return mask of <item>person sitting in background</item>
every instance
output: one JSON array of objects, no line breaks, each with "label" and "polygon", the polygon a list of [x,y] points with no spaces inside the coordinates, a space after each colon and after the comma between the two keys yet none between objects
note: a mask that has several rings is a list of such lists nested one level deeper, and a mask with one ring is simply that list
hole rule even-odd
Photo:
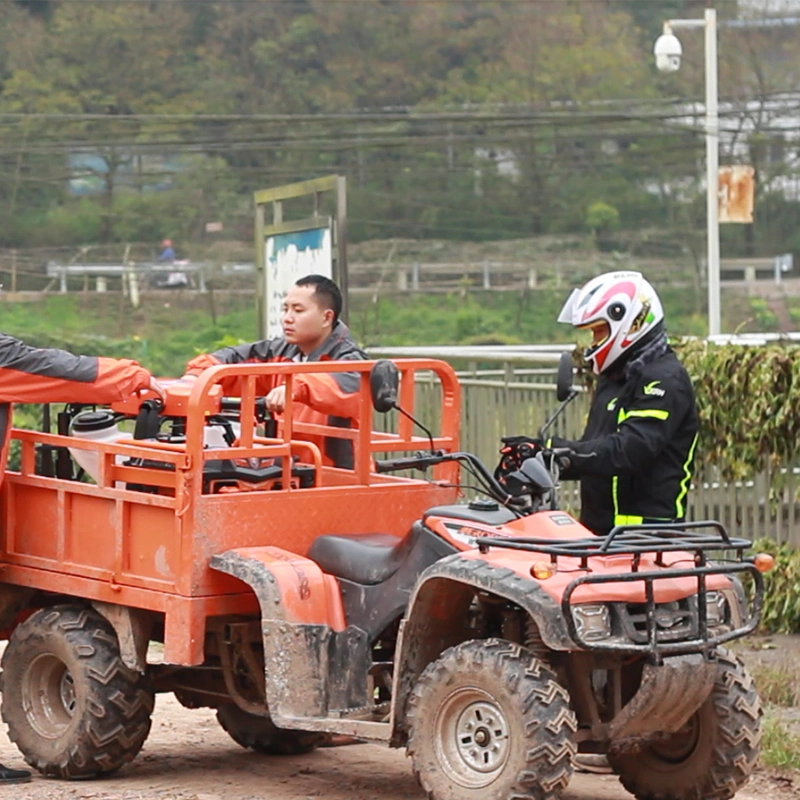
[{"label": "person sitting in background", "polygon": [[[300,279],[290,288],[284,301],[282,321],[284,336],[221,349],[211,354],[201,354],[186,364],[186,375],[197,375],[211,366],[252,362],[290,362],[342,360],[365,360],[367,356],[352,339],[348,328],[339,318],[342,308],[341,292],[335,282],[324,276],[310,275]],[[295,375],[293,379],[293,420],[345,428],[355,427],[359,411],[359,373],[355,372]],[[337,467],[352,469],[354,464],[352,444],[349,440],[335,437],[325,437],[320,443],[324,463]],[[286,400],[286,388],[283,376],[268,376],[257,383],[257,394],[265,394],[267,409],[274,413],[283,413]],[[232,382],[223,382],[223,392],[236,391],[237,378]],[[315,437],[308,436],[308,441],[315,441]]]},{"label": "person sitting in background", "polygon": [[172,241],[169,239],[164,239],[161,244],[162,250],[157,259],[158,262],[167,263],[172,263],[175,261],[176,257]]}]

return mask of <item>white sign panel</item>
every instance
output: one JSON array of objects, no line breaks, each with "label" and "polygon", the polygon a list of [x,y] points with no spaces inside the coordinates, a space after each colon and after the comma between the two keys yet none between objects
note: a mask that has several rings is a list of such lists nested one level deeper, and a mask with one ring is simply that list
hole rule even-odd
[{"label": "white sign panel", "polygon": [[265,241],[266,300],[264,304],[266,338],[282,337],[282,306],[288,289],[300,278],[310,274],[317,274],[332,278],[332,240],[330,228],[326,227],[266,236]]}]

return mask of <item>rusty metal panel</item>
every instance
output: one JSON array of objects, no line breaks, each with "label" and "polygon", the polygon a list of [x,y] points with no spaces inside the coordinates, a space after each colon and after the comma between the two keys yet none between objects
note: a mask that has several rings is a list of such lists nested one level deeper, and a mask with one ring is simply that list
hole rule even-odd
[{"label": "rusty metal panel", "polygon": [[719,168],[719,223],[753,223],[754,196],[754,167],[747,165],[733,165]]}]

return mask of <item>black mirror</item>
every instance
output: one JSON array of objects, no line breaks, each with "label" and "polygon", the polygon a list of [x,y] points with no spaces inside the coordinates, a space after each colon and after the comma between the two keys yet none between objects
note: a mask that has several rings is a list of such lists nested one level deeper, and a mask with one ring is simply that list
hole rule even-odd
[{"label": "black mirror", "polygon": [[388,360],[380,360],[375,363],[370,374],[370,386],[373,406],[375,410],[381,413],[385,413],[395,408],[397,404],[399,381],[399,372],[395,364]]},{"label": "black mirror", "polygon": [[572,392],[573,382],[573,365],[571,353],[565,352],[561,354],[557,375],[556,386],[556,394],[558,402],[563,402],[570,398]]},{"label": "black mirror", "polygon": [[554,488],[552,477],[541,458],[527,458],[521,465],[520,470],[533,486],[543,491],[547,491]]},{"label": "black mirror", "polygon": [[535,457],[526,459],[518,469],[505,477],[505,483],[511,496],[517,496],[534,491],[534,494],[542,495],[554,488],[553,480],[549,472],[541,460]]}]

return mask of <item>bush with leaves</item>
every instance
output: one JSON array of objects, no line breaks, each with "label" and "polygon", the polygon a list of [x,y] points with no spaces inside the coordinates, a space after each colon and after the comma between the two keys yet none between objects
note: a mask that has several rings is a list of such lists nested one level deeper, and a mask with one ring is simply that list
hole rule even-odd
[{"label": "bush with leaves", "polygon": [[764,469],[774,469],[794,458],[800,430],[800,348],[787,344],[776,343],[762,346],[716,345],[700,340],[685,340],[675,346],[694,383],[701,424],[697,455],[698,463],[709,463],[720,467],[724,478],[731,480],[742,479]]},{"label": "bush with leaves", "polygon": [[[765,588],[761,625],[763,631],[771,633],[800,633],[800,551],[785,544],[780,545],[768,539],[760,539],[753,544],[755,552],[768,552],[775,557],[775,567],[763,576]],[[752,591],[752,582],[747,589]]]}]

